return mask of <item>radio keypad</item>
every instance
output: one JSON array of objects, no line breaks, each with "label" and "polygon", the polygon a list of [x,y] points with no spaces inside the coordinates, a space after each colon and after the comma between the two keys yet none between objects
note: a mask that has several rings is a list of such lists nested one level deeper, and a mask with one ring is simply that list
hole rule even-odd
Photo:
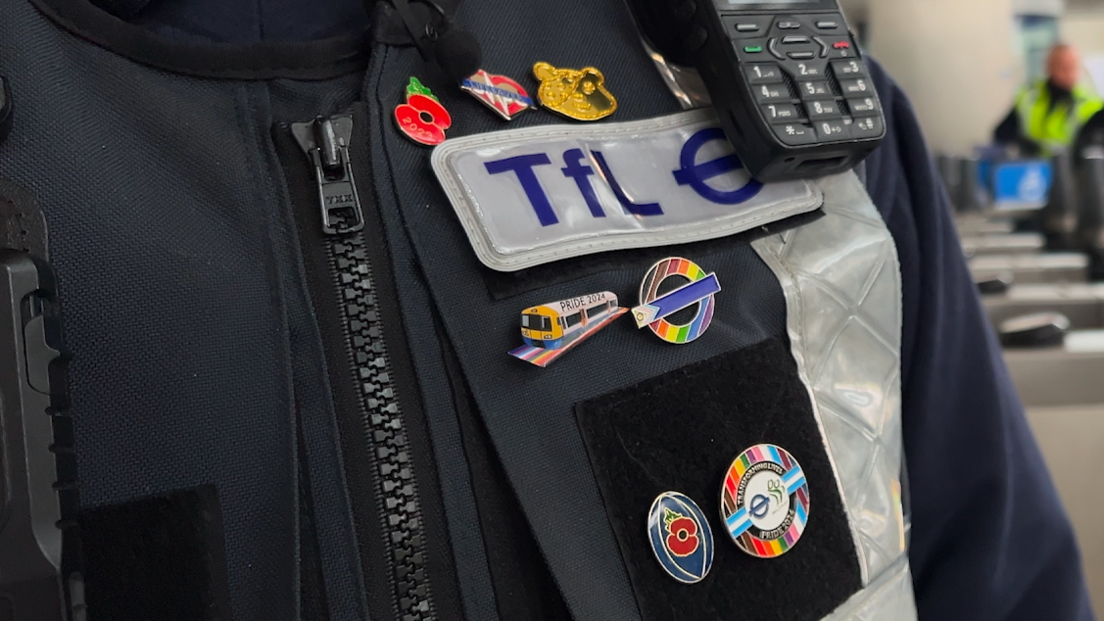
[{"label": "radio keypad", "polygon": [[722,16],[723,21],[743,66],[744,75],[759,105],[761,113],[781,143],[793,146],[858,139],[876,138],[884,134],[884,122],[873,84],[840,15],[822,15],[776,17],[765,16]]}]

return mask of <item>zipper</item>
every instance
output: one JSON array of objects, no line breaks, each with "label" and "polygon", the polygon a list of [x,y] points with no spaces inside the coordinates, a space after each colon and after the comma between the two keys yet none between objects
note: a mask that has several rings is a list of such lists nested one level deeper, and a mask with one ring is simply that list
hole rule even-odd
[{"label": "zipper", "polygon": [[403,412],[395,387],[395,374],[384,336],[377,290],[363,230],[365,219],[349,155],[353,126],[353,116],[341,114],[290,125],[294,138],[313,166],[332,289],[337,302],[347,365],[359,393],[354,414],[359,420],[359,439],[367,449],[359,452],[366,462],[371,482],[352,481],[350,488],[369,485],[374,499],[375,524],[358,524],[359,539],[377,536],[381,539],[366,547],[382,551],[392,595],[389,605],[396,618],[405,621],[434,621],[438,619],[427,570],[425,524]]}]

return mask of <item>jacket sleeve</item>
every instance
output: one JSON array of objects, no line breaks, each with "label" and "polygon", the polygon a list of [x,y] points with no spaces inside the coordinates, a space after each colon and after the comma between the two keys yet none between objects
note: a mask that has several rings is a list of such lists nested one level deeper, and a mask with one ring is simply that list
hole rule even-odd
[{"label": "jacket sleeve", "polygon": [[957,237],[948,200],[931,163],[915,114],[902,91],[876,63],[870,63],[874,81],[886,112],[888,133],[884,144],[868,159],[868,187],[897,244],[903,279],[903,429],[913,520],[910,555],[920,619],[987,621],[1008,620],[1088,621],[1093,619],[1074,534],[1039,451],[982,308]]},{"label": "jacket sleeve", "polygon": [[1009,113],[997,127],[994,131],[994,141],[1003,144],[1016,143],[1021,137],[1020,122],[1017,109],[1014,106]]}]

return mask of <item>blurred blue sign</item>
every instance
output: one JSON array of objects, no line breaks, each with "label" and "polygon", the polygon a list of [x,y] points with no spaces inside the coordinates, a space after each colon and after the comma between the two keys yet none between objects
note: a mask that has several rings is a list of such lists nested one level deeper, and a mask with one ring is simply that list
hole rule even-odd
[{"label": "blurred blue sign", "polygon": [[1051,163],[1045,160],[995,161],[983,161],[979,169],[980,183],[989,190],[995,210],[1003,210],[1039,209],[1046,205],[1053,182],[1053,169]]}]

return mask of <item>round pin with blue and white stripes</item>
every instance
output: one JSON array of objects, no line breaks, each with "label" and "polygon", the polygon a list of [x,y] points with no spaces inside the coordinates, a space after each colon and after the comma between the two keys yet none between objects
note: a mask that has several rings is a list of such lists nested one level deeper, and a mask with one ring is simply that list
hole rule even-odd
[{"label": "round pin with blue and white stripes", "polygon": [[694,584],[704,579],[709,572],[713,562],[714,544],[712,533],[705,515],[693,500],[678,492],[665,492],[655,498],[648,515],[648,534],[652,549],[662,568],[674,579],[686,584]]},{"label": "round pin with blue and white stripes", "polygon": [[721,493],[721,518],[727,532],[740,549],[753,556],[761,558],[775,558],[792,549],[804,532],[808,520],[810,495],[806,478],[800,465],[794,457],[782,448],[769,444],[761,444],[748,449],[734,460],[724,478]]}]

